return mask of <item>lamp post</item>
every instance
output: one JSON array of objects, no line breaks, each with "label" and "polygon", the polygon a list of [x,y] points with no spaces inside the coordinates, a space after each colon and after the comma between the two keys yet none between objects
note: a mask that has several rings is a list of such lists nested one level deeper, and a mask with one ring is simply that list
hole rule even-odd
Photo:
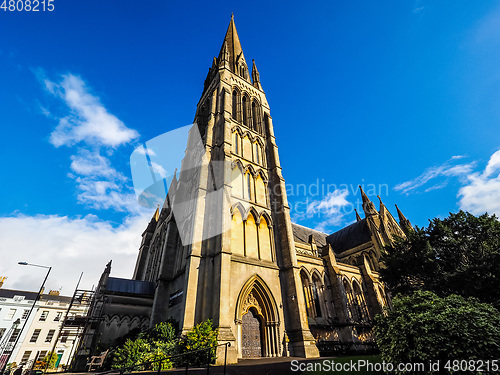
[{"label": "lamp post", "polygon": [[21,329],[12,347],[12,351],[9,354],[1,370],[0,375],[3,374],[12,354],[13,353],[20,338],[35,306],[37,301],[39,300],[44,288],[45,283],[49,275],[52,268],[47,266],[32,264],[25,262],[18,262],[19,265],[32,266],[42,268],[44,268],[48,270],[46,275],[42,283],[38,293],[25,320]]}]

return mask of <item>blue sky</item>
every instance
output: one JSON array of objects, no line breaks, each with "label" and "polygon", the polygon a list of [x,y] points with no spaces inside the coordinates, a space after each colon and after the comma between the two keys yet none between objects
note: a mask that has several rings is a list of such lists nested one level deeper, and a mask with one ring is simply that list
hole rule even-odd
[{"label": "blue sky", "polygon": [[8,277],[4,287],[36,289],[44,271],[16,265],[21,260],[55,267],[47,287],[70,295],[81,271],[85,288],[95,284],[108,259],[113,259],[113,275],[131,277],[142,231],[153,213],[136,205],[128,160],[134,148],[156,136],[191,123],[212,57],[218,54],[232,11],[247,61],[255,59],[271,109],[284,176],[289,187],[293,221],[331,233],[354,220],[352,210],[360,196],[354,190],[357,185],[375,186],[392,213],[396,203],[413,223],[423,227],[431,217],[442,217],[461,208],[479,214],[486,211],[500,213],[500,126],[500,69],[500,4],[496,1],[479,0],[447,1],[403,0],[342,2],[338,1],[273,3],[254,1],[236,5],[232,2],[172,2],[153,0],[147,2],[54,0],[54,12],[0,12],[0,116],[1,134],[0,160],[2,172],[0,216],[0,275]]}]

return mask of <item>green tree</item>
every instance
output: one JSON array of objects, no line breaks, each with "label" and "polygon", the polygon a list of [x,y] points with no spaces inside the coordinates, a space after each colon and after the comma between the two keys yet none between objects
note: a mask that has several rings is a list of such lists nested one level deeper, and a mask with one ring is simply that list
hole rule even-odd
[{"label": "green tree", "polygon": [[[55,368],[55,365],[58,359],[58,355],[54,352],[48,352],[46,356],[42,359],[44,369],[46,366],[48,369],[52,369]],[[48,362],[48,367],[47,365]]]},{"label": "green tree", "polygon": [[[134,340],[128,339],[123,346],[115,350],[112,364],[112,368],[130,367],[141,364],[146,361],[146,357],[152,350],[150,343],[148,341],[141,338],[138,338]],[[143,368],[136,367],[134,370],[139,370]]]},{"label": "green tree", "polygon": [[430,290],[441,296],[446,296],[453,293],[467,297],[472,296],[500,308],[500,223],[495,215],[484,214],[478,217],[466,212],[460,211],[444,219],[433,219],[427,228],[417,228],[409,233],[406,239],[398,239],[392,247],[387,247],[381,259],[385,266],[380,272],[382,279],[395,294],[400,293],[408,295],[416,290]]},{"label": "green tree", "polygon": [[[209,319],[197,325],[190,331],[186,335],[182,337],[179,343],[179,353],[184,353],[198,350],[206,348],[211,348],[209,354],[206,350],[191,354],[188,359],[190,364],[202,366],[206,364],[208,356],[210,356],[210,363],[214,362],[216,358],[216,348],[217,344],[218,330],[213,327],[212,321]],[[181,366],[185,365],[186,361],[186,356],[182,356],[176,361],[176,365]]]},{"label": "green tree", "polygon": [[442,298],[429,291],[417,291],[408,296],[398,296],[393,301],[393,310],[386,315],[378,315],[375,319],[375,332],[378,345],[381,351],[383,360],[394,364],[401,363],[414,363],[441,360],[441,371],[447,360],[492,360],[497,359],[500,352],[500,312],[488,304],[482,303],[473,298],[466,299],[460,296],[454,295]]},{"label": "green tree", "polygon": [[[139,334],[136,339],[127,339],[124,344],[115,350],[112,362],[112,368],[131,367],[133,365],[135,370],[157,370],[159,366],[159,360],[162,360],[162,369],[170,369],[172,364],[168,357],[175,354],[177,350],[177,330],[175,324],[171,322],[164,322],[158,324],[153,328]],[[137,365],[143,364],[141,367]]]}]

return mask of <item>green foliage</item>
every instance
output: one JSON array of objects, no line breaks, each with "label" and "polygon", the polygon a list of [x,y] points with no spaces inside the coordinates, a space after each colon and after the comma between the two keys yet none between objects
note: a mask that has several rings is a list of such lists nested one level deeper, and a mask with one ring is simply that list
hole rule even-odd
[{"label": "green foliage", "polygon": [[442,298],[429,291],[417,291],[408,296],[398,296],[393,301],[393,310],[386,316],[378,315],[375,320],[375,332],[380,350],[384,361],[394,363],[411,363],[441,360],[442,367],[447,359],[470,360],[490,360],[497,359],[500,352],[500,312],[488,304],[482,303],[473,298],[466,299],[460,296],[454,295]]},{"label": "green foliage", "polygon": [[138,334],[136,338],[128,338],[123,345],[114,350],[111,368],[116,369],[124,367],[129,367],[135,371],[146,370],[158,370],[160,359],[162,364],[162,370],[166,370],[172,368],[173,363],[168,357],[178,354],[194,351],[208,347],[214,348],[209,353],[203,351],[179,357],[174,358],[175,366],[185,366],[188,356],[190,365],[194,366],[198,365],[202,366],[207,364],[207,354],[209,354],[212,363],[215,359],[215,348],[217,344],[217,340],[218,330],[213,328],[211,320],[208,320],[199,324],[184,336],[178,339],[178,332],[177,325],[173,322],[166,322],[158,324],[153,328],[142,333]]},{"label": "green foliage", "polygon": [[[189,363],[192,365],[197,365],[201,366],[206,365],[208,356],[210,356],[210,363],[214,362],[216,358],[216,350],[218,333],[218,329],[213,329],[212,321],[209,319],[197,325],[190,331],[186,335],[182,337],[179,343],[179,353],[184,353],[201,349],[211,347],[210,354],[205,351],[200,351],[189,356]],[[183,356],[178,359],[176,364],[179,366],[185,365],[186,358]]]},{"label": "green foliage", "polygon": [[163,359],[162,364],[162,369],[170,369],[172,365],[171,361],[166,358],[176,353],[177,339],[176,341],[177,334],[176,329],[171,322],[158,323],[153,329],[140,333],[136,339],[128,339],[122,346],[115,350],[112,362],[112,368],[130,367],[135,365],[144,364],[144,365],[134,367],[134,370],[158,370],[159,363],[149,364],[145,362],[154,362]]},{"label": "green foliage", "polygon": [[112,368],[130,367],[145,362],[145,358],[148,353],[152,351],[151,346],[145,339],[139,338],[134,340],[128,339],[123,346],[119,348],[115,351],[113,360],[112,364]]},{"label": "green foliage", "polygon": [[44,364],[44,369],[47,365],[47,361],[48,363],[48,369],[52,369],[54,368],[58,358],[58,355],[54,352],[48,352],[46,356],[42,359],[42,361]]},{"label": "green foliage", "polygon": [[468,297],[475,297],[500,309],[500,223],[495,215],[491,216],[487,214],[477,217],[469,213],[461,211],[444,219],[433,219],[427,228],[417,228],[408,234],[407,239],[400,239],[391,247],[387,247],[381,259],[385,266],[380,272],[382,279],[394,293],[410,294],[416,290],[429,290],[441,296],[446,296],[453,293]]}]

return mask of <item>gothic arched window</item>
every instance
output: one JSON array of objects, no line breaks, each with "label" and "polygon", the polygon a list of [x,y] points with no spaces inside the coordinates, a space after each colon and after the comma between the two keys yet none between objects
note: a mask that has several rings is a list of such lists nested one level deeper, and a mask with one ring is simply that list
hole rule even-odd
[{"label": "gothic arched window", "polygon": [[240,140],[239,139],[239,135],[237,131],[235,131],[234,136],[234,145],[233,149],[235,154],[239,154],[239,150],[240,150],[239,144]]},{"label": "gothic arched window", "polygon": [[252,113],[253,127],[254,131],[258,132],[258,133],[262,134],[262,131],[260,111],[258,103],[254,100],[252,103]]},{"label": "gothic arched window", "polygon": [[313,279],[312,288],[313,296],[315,304],[316,314],[317,317],[322,317],[323,315],[322,311],[325,310],[326,313],[326,307],[324,304],[324,302],[323,287],[319,277],[315,274],[313,274]]},{"label": "gothic arched window", "polygon": [[353,289],[356,301],[356,307],[358,311],[359,316],[361,320],[368,321],[368,313],[364,299],[364,298],[361,287],[358,282],[354,281],[353,284]]},{"label": "gothic arched window", "polygon": [[234,90],[232,94],[232,118],[235,120],[237,120],[237,98],[238,96],[236,91]]},{"label": "gothic arched window", "polygon": [[260,164],[260,147],[258,143],[255,143],[254,152],[254,162],[258,164]]},{"label": "gothic arched window", "polygon": [[304,296],[305,305],[306,305],[307,316],[312,317],[313,317],[312,301],[311,299],[309,286],[310,286],[309,280],[305,272],[302,270],[300,273],[302,284]]},{"label": "gothic arched window", "polygon": [[248,102],[246,96],[243,96],[242,101],[243,122],[243,124],[248,126]]}]

